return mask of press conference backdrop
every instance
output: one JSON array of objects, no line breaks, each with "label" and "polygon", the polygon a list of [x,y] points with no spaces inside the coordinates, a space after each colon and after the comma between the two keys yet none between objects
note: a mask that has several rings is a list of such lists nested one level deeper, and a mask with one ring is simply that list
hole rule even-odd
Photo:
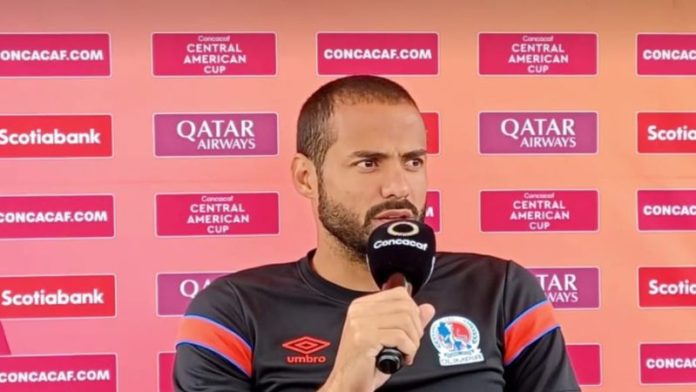
[{"label": "press conference backdrop", "polygon": [[297,259],[313,246],[315,237],[309,204],[294,192],[289,179],[289,164],[294,151],[295,120],[302,101],[317,87],[339,75],[362,73],[389,75],[409,89],[420,104],[427,127],[430,169],[427,220],[437,231],[439,249],[487,253],[516,260],[533,271],[557,310],[583,390],[605,391],[687,391],[696,388],[696,110],[694,98],[696,67],[696,3],[685,1],[498,1],[476,2],[370,1],[98,1],[0,2],[0,204],[0,348],[0,391],[169,391],[176,325],[189,300],[218,275],[254,266]]}]

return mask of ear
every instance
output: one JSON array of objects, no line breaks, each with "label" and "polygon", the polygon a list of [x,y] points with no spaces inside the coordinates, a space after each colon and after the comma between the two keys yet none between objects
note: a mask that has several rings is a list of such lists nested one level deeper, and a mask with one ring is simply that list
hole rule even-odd
[{"label": "ear", "polygon": [[292,181],[295,188],[301,195],[311,199],[317,197],[318,189],[318,181],[316,168],[312,161],[303,154],[297,153],[293,158],[291,168]]}]

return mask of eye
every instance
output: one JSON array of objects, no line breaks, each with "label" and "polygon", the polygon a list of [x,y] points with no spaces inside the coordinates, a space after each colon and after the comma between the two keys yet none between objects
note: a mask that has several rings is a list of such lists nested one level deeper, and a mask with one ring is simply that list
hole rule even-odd
[{"label": "eye", "polygon": [[424,159],[420,158],[414,158],[407,161],[407,166],[411,168],[419,168],[423,166],[424,164]]},{"label": "eye", "polygon": [[377,166],[377,162],[375,160],[369,159],[364,159],[366,160],[362,160],[356,163],[357,166],[364,169],[371,169],[376,167]]}]

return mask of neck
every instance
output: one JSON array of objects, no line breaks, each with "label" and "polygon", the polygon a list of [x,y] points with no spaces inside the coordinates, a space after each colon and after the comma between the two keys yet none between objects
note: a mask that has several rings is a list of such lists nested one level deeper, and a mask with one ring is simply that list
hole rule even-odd
[{"label": "neck", "polygon": [[315,271],[323,278],[337,285],[351,290],[369,292],[377,291],[378,289],[369,271],[365,260],[359,260],[356,255],[348,250],[343,244],[322,228],[323,233],[319,236],[317,249],[314,255],[312,264]]}]

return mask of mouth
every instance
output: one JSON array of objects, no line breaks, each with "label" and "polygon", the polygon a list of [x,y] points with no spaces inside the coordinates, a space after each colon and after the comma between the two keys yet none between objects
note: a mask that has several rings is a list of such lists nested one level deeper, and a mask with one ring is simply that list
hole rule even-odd
[{"label": "mouth", "polygon": [[395,210],[388,210],[381,213],[375,216],[372,220],[380,224],[390,221],[406,219],[413,219],[413,212],[408,209],[397,209]]}]

